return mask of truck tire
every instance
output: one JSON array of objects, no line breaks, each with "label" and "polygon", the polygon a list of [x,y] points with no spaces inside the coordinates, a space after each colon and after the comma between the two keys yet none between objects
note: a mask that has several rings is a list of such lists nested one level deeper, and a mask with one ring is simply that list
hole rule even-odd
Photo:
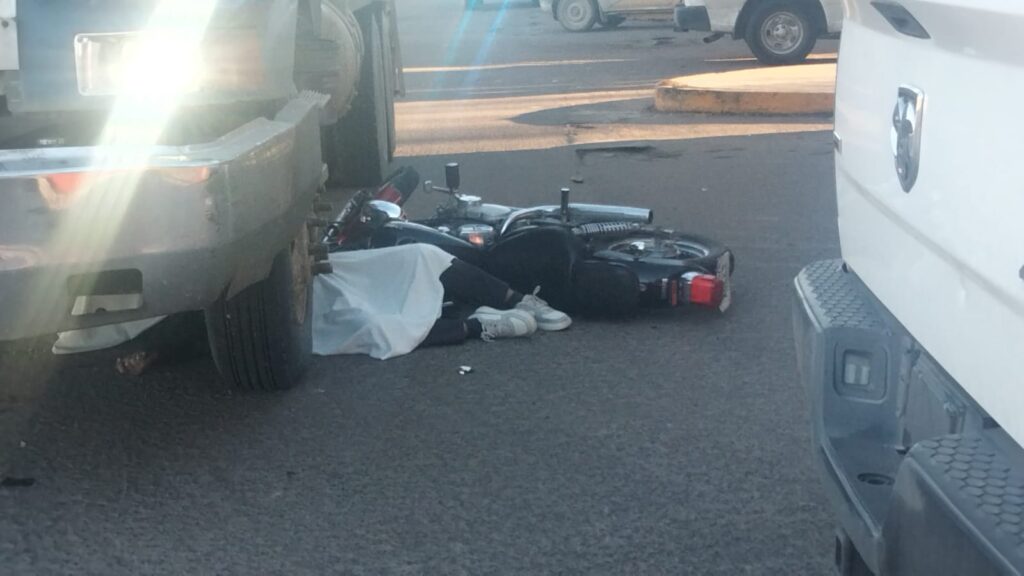
[{"label": "truck tire", "polygon": [[290,389],[299,383],[310,362],[312,349],[312,291],[308,228],[303,224],[300,232],[287,248],[277,255],[267,278],[248,287],[230,298],[221,298],[204,312],[212,357],[224,381],[233,387],[245,391],[272,391]]},{"label": "truck tire", "polygon": [[572,32],[583,32],[591,30],[600,19],[600,12],[594,0],[561,0],[558,5],[557,12],[558,21],[565,30]]},{"label": "truck tire", "polygon": [[369,11],[356,15],[363,32],[364,51],[357,93],[347,114],[336,123],[322,128],[323,149],[332,185],[355,188],[377,186],[382,182],[391,159],[394,128],[394,71],[389,70],[389,43],[385,41],[385,29],[380,11]]},{"label": "truck tire", "polygon": [[811,12],[802,4],[792,0],[770,0],[753,7],[744,36],[746,42],[758,60],[763,64],[774,65],[794,64],[803,61],[816,44],[817,30]]}]

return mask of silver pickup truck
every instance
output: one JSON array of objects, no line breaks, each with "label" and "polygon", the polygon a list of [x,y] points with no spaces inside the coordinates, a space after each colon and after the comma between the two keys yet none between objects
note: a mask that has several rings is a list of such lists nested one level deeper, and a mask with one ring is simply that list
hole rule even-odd
[{"label": "silver pickup truck", "polygon": [[372,184],[379,180],[393,150],[393,96],[398,84],[394,9],[389,0],[222,0],[181,5],[153,0],[72,3],[49,0],[0,0],[0,271],[0,341],[198,310],[205,311],[211,350],[224,379],[243,389],[291,388],[301,378],[311,350],[310,276],[326,267],[326,250],[316,244],[318,195],[328,177],[342,184]]}]

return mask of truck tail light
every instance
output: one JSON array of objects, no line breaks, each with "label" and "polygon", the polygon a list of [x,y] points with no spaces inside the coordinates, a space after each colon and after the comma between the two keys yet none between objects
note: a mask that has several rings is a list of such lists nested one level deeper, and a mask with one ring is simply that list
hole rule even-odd
[{"label": "truck tail light", "polygon": [[83,187],[88,174],[83,172],[71,172],[67,173],[52,174],[45,177],[52,191],[57,194],[63,196],[68,196],[74,193]]},{"label": "truck tail light", "polygon": [[67,207],[75,198],[97,184],[109,184],[113,187],[131,188],[137,185],[147,172],[156,175],[165,182],[185,186],[200,184],[209,180],[212,174],[212,168],[205,166],[190,166],[186,167],[175,167],[140,169],[90,170],[55,173],[49,174],[38,179],[40,192],[48,205],[56,209]]}]

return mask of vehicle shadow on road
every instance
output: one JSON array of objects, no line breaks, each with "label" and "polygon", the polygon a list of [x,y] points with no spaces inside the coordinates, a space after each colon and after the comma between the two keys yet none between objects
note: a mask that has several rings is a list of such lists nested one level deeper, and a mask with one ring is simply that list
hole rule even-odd
[{"label": "vehicle shadow on road", "polygon": [[563,126],[567,124],[602,124],[673,125],[707,125],[727,123],[734,124],[802,124],[810,120],[826,121],[833,115],[816,113],[785,115],[732,115],[671,112],[661,113],[654,108],[653,97],[643,97],[551,108],[517,115],[510,120],[519,124],[539,126]]}]

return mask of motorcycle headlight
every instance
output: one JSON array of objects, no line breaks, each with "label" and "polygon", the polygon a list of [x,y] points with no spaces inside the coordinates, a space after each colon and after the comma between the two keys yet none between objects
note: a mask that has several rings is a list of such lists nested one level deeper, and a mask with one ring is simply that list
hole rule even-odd
[{"label": "motorcycle headlight", "polygon": [[468,224],[459,227],[458,232],[458,237],[480,247],[490,244],[493,240],[495,236],[495,231],[493,227],[489,225],[479,224]]},{"label": "motorcycle headlight", "polygon": [[183,94],[206,90],[217,91],[237,91],[257,89],[263,85],[265,77],[263,64],[261,35],[256,30],[217,30],[209,32],[198,44],[178,34],[156,31],[116,33],[78,34],[74,40],[78,91],[84,96],[115,96],[120,94],[146,92],[163,93],[168,91]]}]

